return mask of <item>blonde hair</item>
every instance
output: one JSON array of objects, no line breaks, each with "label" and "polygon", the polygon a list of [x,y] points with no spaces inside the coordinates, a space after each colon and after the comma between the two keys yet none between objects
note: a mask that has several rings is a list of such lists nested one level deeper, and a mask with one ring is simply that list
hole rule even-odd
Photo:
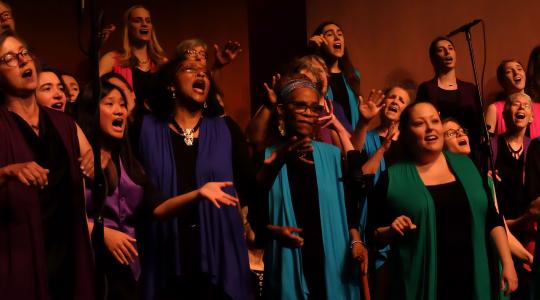
[{"label": "blonde hair", "polygon": [[[124,13],[123,45],[123,52],[121,56],[121,62],[122,66],[126,67],[135,65],[138,63],[138,59],[132,54],[129,34],[129,30],[128,25],[130,20],[131,14],[135,9],[141,8],[150,11],[144,6],[139,4],[131,7]],[[161,65],[167,61],[166,55],[163,49],[160,45],[157,39],[154,28],[151,32],[151,36],[150,40],[147,45],[147,50],[150,58],[153,63],[157,65]]]}]

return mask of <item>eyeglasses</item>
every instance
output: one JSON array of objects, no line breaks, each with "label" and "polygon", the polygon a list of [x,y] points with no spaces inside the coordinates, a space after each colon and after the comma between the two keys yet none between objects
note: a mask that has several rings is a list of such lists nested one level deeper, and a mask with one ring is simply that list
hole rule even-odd
[{"label": "eyeglasses", "polygon": [[208,69],[203,67],[199,67],[187,65],[188,66],[181,66],[178,70],[178,72],[182,72],[192,74],[198,74],[202,73],[206,76],[209,77],[209,73]]},{"label": "eyeglasses", "polygon": [[19,65],[21,61],[22,57],[23,58],[28,61],[29,61],[33,60],[33,56],[31,52],[27,49],[23,49],[17,53],[13,53],[11,52],[4,55],[4,56],[0,57],[0,63],[6,64],[7,66],[11,67],[15,67]]},{"label": "eyeglasses", "polygon": [[202,58],[206,59],[208,58],[208,54],[203,50],[198,51],[194,49],[189,49],[184,52],[184,53],[186,56],[194,58]]},{"label": "eyeglasses", "polygon": [[314,113],[318,115],[322,114],[325,109],[323,105],[317,104],[308,105],[304,103],[298,102],[289,102],[284,104],[288,105],[293,108],[293,110],[297,113],[305,113],[309,110]]},{"label": "eyeglasses", "polygon": [[468,130],[465,128],[460,128],[456,129],[450,129],[448,130],[444,133],[445,137],[451,138],[454,137],[458,137],[464,135],[468,135]]},{"label": "eyeglasses", "polygon": [[517,101],[515,101],[511,103],[511,107],[514,108],[518,109],[522,108],[525,109],[529,109],[531,108],[531,104],[529,103],[521,103]]}]

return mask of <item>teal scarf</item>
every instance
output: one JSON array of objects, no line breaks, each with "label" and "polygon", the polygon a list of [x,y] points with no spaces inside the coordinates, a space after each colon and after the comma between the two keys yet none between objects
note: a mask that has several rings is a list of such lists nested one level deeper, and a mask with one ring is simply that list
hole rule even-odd
[{"label": "teal scarf", "polygon": [[[351,119],[350,121],[353,129],[355,128],[360,118],[360,115],[358,111],[358,100],[356,95],[348,83],[345,77],[342,72],[343,81],[344,80],[348,95],[348,101],[350,109],[351,115]],[[333,92],[330,86],[328,86],[327,94],[326,95],[326,99],[332,100],[334,99],[333,94]],[[357,76],[360,77],[359,73],[360,72],[356,71]]]},{"label": "teal scarf", "polygon": [[[353,264],[350,259],[349,240],[343,183],[339,180],[342,176],[341,167],[341,155],[339,149],[334,146],[314,141],[312,144],[318,190],[322,233],[323,239],[324,258],[327,298],[339,300],[344,299],[359,299],[358,279],[353,276]],[[278,241],[272,240],[266,251],[267,260],[266,265],[268,279],[266,289],[269,295],[269,299],[295,300],[308,299],[309,292],[303,271],[301,248],[292,248],[284,246]],[[275,180],[269,194],[269,214],[271,224],[279,226],[290,226],[297,227],[290,191],[286,165],[284,165]],[[265,150],[265,156],[269,157],[274,147]]]},{"label": "teal scarf", "polygon": [[[418,228],[393,244],[392,243],[391,264],[391,299],[430,300],[437,300],[437,237],[435,207],[432,197],[420,178],[414,163],[410,162],[394,164],[388,170],[389,178],[388,195],[388,209],[391,214],[396,216],[403,215],[409,216]],[[450,167],[458,180],[464,187],[469,203],[471,214],[471,226],[474,265],[473,269],[474,273],[475,287],[473,298],[479,300],[491,299],[491,289],[487,255],[485,220],[488,206],[488,198],[480,174],[472,162],[468,157],[447,152],[445,156]]]}]

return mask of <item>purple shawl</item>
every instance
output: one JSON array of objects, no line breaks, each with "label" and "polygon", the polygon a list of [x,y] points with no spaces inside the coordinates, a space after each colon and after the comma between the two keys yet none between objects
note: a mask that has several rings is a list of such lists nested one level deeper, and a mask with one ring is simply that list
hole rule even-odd
[{"label": "purple shawl", "polygon": [[[223,288],[226,294],[235,300],[248,299],[249,289],[249,267],[247,249],[238,208],[223,206],[218,210],[209,201],[201,200],[198,204],[200,225],[201,257],[201,271],[210,275],[212,283]],[[176,167],[168,123],[148,115],[143,120],[139,142],[139,151],[141,160],[149,176],[166,197],[177,196]],[[176,218],[170,220],[154,222],[146,249],[146,258],[143,256],[143,278],[145,285],[145,296],[149,299],[153,299],[157,290],[167,285],[167,279],[180,275],[179,243],[177,222]],[[233,181],[232,154],[231,136],[225,120],[221,118],[204,118],[200,127],[198,153],[196,165],[196,177],[198,187],[213,181]],[[227,188],[226,192],[232,195],[237,194],[233,188]]]},{"label": "purple shawl", "polygon": [[[0,189],[0,294],[3,299],[49,299],[47,284],[46,260],[41,225],[41,215],[37,189],[26,186],[16,180],[8,180]],[[82,179],[78,165],[79,147],[75,124],[71,118],[64,114],[45,108],[41,108],[47,115],[58,132],[67,151],[70,164],[70,175],[73,193],[73,201],[70,209],[75,217],[70,220],[66,220],[66,225],[73,228],[74,254],[74,292],[73,299],[94,299],[94,271],[92,254],[86,222]],[[16,163],[28,162],[34,160],[31,151],[27,146],[18,126],[13,118],[5,108],[0,107],[0,161],[0,167]]]}]

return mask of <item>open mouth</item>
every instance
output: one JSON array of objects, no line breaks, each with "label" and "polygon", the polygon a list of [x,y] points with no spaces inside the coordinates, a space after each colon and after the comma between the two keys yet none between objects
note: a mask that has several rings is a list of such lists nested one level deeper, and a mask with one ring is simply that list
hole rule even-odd
[{"label": "open mouth", "polygon": [[339,43],[334,43],[333,48],[339,50],[343,49],[342,48],[342,44],[338,42]]},{"label": "open mouth", "polygon": [[63,110],[64,104],[61,102],[57,102],[53,104],[52,103],[51,108],[52,108],[56,110]]},{"label": "open mouth", "polygon": [[524,113],[522,113],[518,112],[520,113],[516,113],[515,117],[517,118],[515,119],[521,120],[526,118],[524,117],[526,117]]},{"label": "open mouth", "polygon": [[519,83],[521,82],[522,78],[522,77],[518,75],[513,77],[514,82]]},{"label": "open mouth", "polygon": [[445,57],[444,60],[445,63],[449,63],[453,62],[453,58],[451,57]]},{"label": "open mouth", "polygon": [[139,32],[141,35],[145,35],[149,34],[149,30],[147,29],[140,29]]},{"label": "open mouth", "polygon": [[32,69],[28,69],[24,71],[23,70],[22,77],[25,78],[29,78],[31,77],[33,73]]},{"label": "open mouth", "polygon": [[463,139],[464,140],[459,140],[458,143],[459,146],[464,146],[468,145],[468,144],[467,140]]},{"label": "open mouth", "polygon": [[388,107],[388,111],[390,111],[396,113],[398,112],[399,108],[396,104],[393,104]]},{"label": "open mouth", "polygon": [[428,135],[426,136],[425,136],[424,140],[428,142],[436,141],[439,138],[435,135]]},{"label": "open mouth", "polygon": [[113,128],[117,129],[118,130],[123,130],[124,119],[120,118],[116,118],[118,119],[114,119],[112,123]]},{"label": "open mouth", "polygon": [[204,93],[204,92],[206,88],[206,82],[200,78],[193,83],[193,88],[196,92],[200,93]]}]

